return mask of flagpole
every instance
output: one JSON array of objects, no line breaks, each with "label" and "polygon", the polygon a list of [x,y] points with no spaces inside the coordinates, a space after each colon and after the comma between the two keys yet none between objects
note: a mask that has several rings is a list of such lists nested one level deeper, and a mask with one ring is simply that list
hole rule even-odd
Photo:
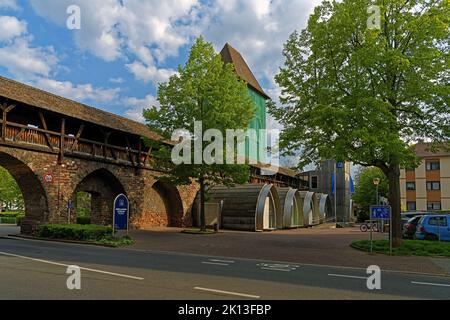
[{"label": "flagpole", "polygon": [[336,166],[337,168],[337,162],[335,162],[334,165],[334,206],[335,216],[335,220],[336,226],[338,222],[337,219],[337,171]]}]

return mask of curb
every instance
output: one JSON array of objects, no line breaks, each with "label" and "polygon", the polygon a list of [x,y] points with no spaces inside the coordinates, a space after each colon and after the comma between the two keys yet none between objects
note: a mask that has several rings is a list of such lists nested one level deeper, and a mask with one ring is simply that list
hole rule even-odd
[{"label": "curb", "polygon": [[8,235],[9,238],[15,238],[29,240],[34,240],[50,242],[64,243],[71,244],[87,245],[103,247],[112,248],[118,248],[118,246],[107,244],[101,244],[93,242],[79,241],[73,240],[69,240],[42,238],[20,235]]}]

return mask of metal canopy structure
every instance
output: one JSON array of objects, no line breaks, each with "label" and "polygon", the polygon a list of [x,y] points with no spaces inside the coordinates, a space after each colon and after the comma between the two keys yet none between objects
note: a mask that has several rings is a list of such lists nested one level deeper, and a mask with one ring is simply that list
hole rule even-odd
[{"label": "metal canopy structure", "polygon": [[319,210],[321,222],[325,222],[329,219],[330,219],[333,214],[333,206],[330,198],[328,194],[318,194],[320,195],[319,202]]},{"label": "metal canopy structure", "polygon": [[318,203],[314,192],[300,192],[303,201],[304,225],[305,227],[317,225],[320,223],[320,217],[318,209]]},{"label": "metal canopy structure", "polygon": [[223,229],[228,229],[248,231],[258,231],[258,232],[283,228],[283,214],[281,210],[279,196],[276,188],[270,184],[264,185],[248,185],[236,186],[231,188],[223,187],[218,187],[212,188],[209,192],[209,202],[219,203],[222,204],[221,221],[221,225]]},{"label": "metal canopy structure", "polygon": [[292,228],[298,228],[304,226],[303,201],[299,192],[297,189],[289,188],[278,188],[279,195],[283,212],[283,228],[287,229]]}]

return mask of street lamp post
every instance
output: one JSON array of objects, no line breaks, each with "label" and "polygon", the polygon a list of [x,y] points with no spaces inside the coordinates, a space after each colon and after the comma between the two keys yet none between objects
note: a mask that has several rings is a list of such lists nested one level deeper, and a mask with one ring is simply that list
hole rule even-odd
[{"label": "street lamp post", "polygon": [[381,182],[381,179],[380,178],[377,178],[373,179],[373,182],[376,187],[376,205],[379,205],[379,186]]},{"label": "street lamp post", "polygon": [[[374,178],[373,181],[373,183],[376,187],[376,204],[378,207],[379,203],[379,186],[381,182],[381,179],[379,178]],[[381,221],[380,230],[382,232],[384,232],[384,221]]]}]

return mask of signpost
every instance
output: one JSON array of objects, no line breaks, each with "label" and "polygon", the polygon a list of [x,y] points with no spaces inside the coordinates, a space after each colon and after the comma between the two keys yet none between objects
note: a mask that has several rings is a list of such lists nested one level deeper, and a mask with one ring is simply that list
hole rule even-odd
[{"label": "signpost", "polygon": [[[382,206],[378,205],[376,206],[372,206],[370,207],[370,211],[371,225],[373,220],[378,220],[384,222],[382,221],[388,220],[389,222],[389,237],[390,253],[392,256],[392,211],[390,206]],[[373,250],[373,239],[372,228],[371,226],[370,238],[370,251],[372,254]]]},{"label": "signpost", "polygon": [[71,200],[69,200],[67,204],[68,214],[68,224],[71,224],[71,210],[75,209],[74,208],[74,202]]},{"label": "signpost", "polygon": [[127,197],[123,194],[119,194],[114,201],[113,211],[113,237],[115,233],[115,230],[125,230],[127,231],[127,235],[128,237],[129,225],[129,201]]}]

